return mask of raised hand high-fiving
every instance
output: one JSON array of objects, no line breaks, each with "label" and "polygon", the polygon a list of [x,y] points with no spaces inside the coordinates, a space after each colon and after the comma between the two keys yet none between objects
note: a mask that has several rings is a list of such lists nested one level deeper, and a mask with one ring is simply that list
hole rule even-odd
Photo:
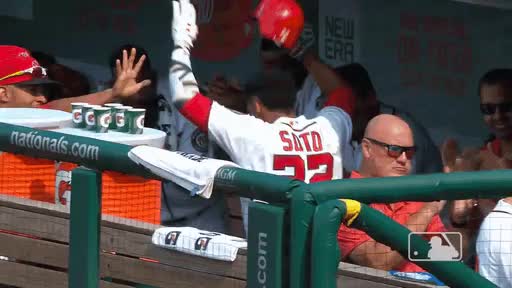
[{"label": "raised hand high-fiving", "polygon": [[136,57],[136,49],[132,48],[129,55],[127,50],[123,50],[123,54],[122,59],[116,59],[116,79],[113,85],[112,89],[112,93],[115,98],[124,98],[131,97],[139,92],[143,88],[150,85],[151,81],[148,79],[137,82],[137,77],[144,63],[146,56],[142,55],[135,63]]},{"label": "raised hand high-fiving", "polygon": [[196,12],[194,7],[192,3],[188,0],[172,0],[173,9],[172,30],[172,36],[174,43],[174,47],[180,47],[189,52],[193,46],[193,43],[197,37],[198,32],[198,28],[196,24]]}]

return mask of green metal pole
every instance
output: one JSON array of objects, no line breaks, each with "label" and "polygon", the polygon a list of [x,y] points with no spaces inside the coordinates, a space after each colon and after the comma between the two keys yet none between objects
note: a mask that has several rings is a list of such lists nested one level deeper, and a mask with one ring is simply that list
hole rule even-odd
[{"label": "green metal pole", "polygon": [[289,261],[288,265],[289,269],[289,287],[294,288],[301,288],[308,287],[310,272],[310,262],[311,236],[313,217],[315,211],[316,205],[312,196],[307,189],[307,185],[303,183],[303,186],[292,191],[290,209],[290,232]]},{"label": "green metal pole", "polygon": [[230,167],[223,167],[216,172],[214,183],[214,191],[230,192],[235,193],[240,196],[251,198],[273,203],[286,203],[290,198],[291,190],[300,186],[302,182],[288,178],[271,174]]},{"label": "green metal pole", "polygon": [[461,172],[442,174],[416,175],[410,176],[378,178],[348,179],[329,181],[310,184],[310,188],[315,198],[319,203],[334,199],[351,199],[366,203],[392,203],[406,201],[428,202],[441,199],[445,200],[468,199],[477,198],[481,199],[492,198],[503,198],[512,195],[512,170],[496,170],[495,171]]},{"label": "green metal pole", "polygon": [[283,264],[283,245],[285,237],[284,232],[284,226],[285,208],[266,204],[251,202],[249,206],[249,227],[248,244],[250,248],[248,251],[247,268],[247,284],[249,288],[270,287],[283,287],[283,281],[286,281]]},{"label": "green metal pole", "polygon": [[337,233],[346,212],[345,203],[338,200],[331,200],[316,207],[313,222],[311,252],[311,283],[309,287],[336,288],[337,279],[337,269],[341,254],[337,239]]},{"label": "green metal pole", "polygon": [[[415,259],[428,259],[427,255],[430,248],[430,244],[417,235],[411,235],[410,244],[408,241],[411,231],[378,211],[362,203],[360,213],[351,226],[364,231],[376,241],[390,247],[401,254],[405,259],[409,259],[409,248],[418,253]],[[461,262],[455,261],[415,261],[414,263],[433,274],[447,285],[451,287],[469,287],[490,288],[496,286]]]},{"label": "green metal pole", "polygon": [[72,186],[70,216],[69,255],[68,288],[95,288],[99,287],[99,268],[100,234],[101,206],[101,173],[83,168],[77,168],[72,171]]}]

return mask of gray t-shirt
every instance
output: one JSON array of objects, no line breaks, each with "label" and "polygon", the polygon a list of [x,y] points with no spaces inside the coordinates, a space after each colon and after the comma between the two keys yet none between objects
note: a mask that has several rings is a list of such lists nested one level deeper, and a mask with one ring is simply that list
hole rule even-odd
[{"label": "gray t-shirt", "polygon": [[[189,226],[204,230],[225,233],[227,232],[225,217],[226,213],[224,196],[220,193],[213,193],[211,199],[206,199],[196,196],[191,196],[190,192],[170,181],[166,181],[162,183],[161,223],[166,226]],[[208,136],[187,120],[171,105],[163,97],[159,101],[159,118],[158,129],[167,133],[166,146],[165,148],[171,151],[181,151],[198,155],[214,158],[217,148],[208,140]]]}]

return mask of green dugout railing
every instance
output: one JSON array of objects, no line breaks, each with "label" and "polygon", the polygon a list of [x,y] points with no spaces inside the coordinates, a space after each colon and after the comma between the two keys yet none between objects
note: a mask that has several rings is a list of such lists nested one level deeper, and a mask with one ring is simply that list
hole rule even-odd
[{"label": "green dugout railing", "polygon": [[[221,168],[215,178],[215,192],[232,191],[241,196],[257,199],[269,203],[251,203],[248,241],[249,245],[247,269],[248,287],[335,287],[337,266],[340,254],[336,239],[336,233],[346,212],[345,203],[336,199],[351,199],[366,203],[390,203],[402,201],[424,201],[478,198],[501,198],[512,195],[512,171],[471,172],[390,178],[356,179],[339,180],[308,185],[298,181],[278,176],[235,168]],[[130,160],[128,156],[131,146],[53,132],[0,123],[0,151],[23,154],[33,157],[76,163],[88,168],[78,168],[73,171],[73,183],[81,183],[72,187],[69,268],[69,287],[98,287],[99,271],[99,228],[101,197],[101,179],[96,171],[110,170],[155,179],[159,179]],[[352,225],[366,232],[375,239],[403,254],[406,249],[408,230],[363,204],[360,213]],[[419,262],[418,264],[453,288],[478,283],[478,287],[494,287],[491,283],[458,262]],[[413,237],[413,248],[425,254],[429,246],[424,240]]]},{"label": "green dugout railing", "polygon": [[[347,208],[344,202],[339,200],[329,200],[317,206],[313,221],[313,239],[310,252],[311,264],[309,287],[336,287],[336,269],[339,262],[340,253],[336,238],[338,229],[341,221]],[[411,231],[392,220],[380,212],[362,204],[359,214],[353,221],[350,227],[364,231],[375,240],[390,247],[401,254],[404,259],[409,259],[409,249],[417,252],[417,259],[428,259],[429,243],[417,235],[410,235]],[[415,263],[438,278],[450,287],[497,287],[489,281],[481,276],[461,262],[453,261],[421,261]]]},{"label": "green dugout railing", "polygon": [[0,147],[1,151],[26,155],[34,157],[76,163],[89,168],[99,170],[110,170],[150,178],[156,178],[153,174],[147,172],[132,161],[127,156],[129,151],[133,148],[132,146],[120,144],[83,137],[36,129],[3,123],[0,123]]},{"label": "green dugout railing", "polygon": [[[351,199],[366,203],[391,203],[403,201],[416,201],[420,202],[477,198],[503,198],[512,195],[512,170],[498,170],[496,171],[465,172],[446,174],[438,174],[383,178],[347,179],[316,183],[304,186],[305,191],[294,191],[291,204],[292,214],[291,235],[293,251],[290,256],[290,287],[335,287],[335,282],[324,279],[335,279],[335,271],[319,264],[339,261],[339,253],[334,251],[337,228],[329,224],[334,221],[325,215],[334,215],[345,209],[344,204],[332,204],[342,202],[334,199]],[[363,205],[359,216],[352,226],[364,231],[377,241],[391,247],[407,259],[408,240],[409,230],[375,210]],[[461,263],[449,261],[422,261],[415,264],[432,273],[450,287],[495,287],[494,285]],[[411,239],[411,248],[420,253],[419,258],[425,255],[430,247],[427,242],[413,235]],[[335,255],[336,261],[323,258],[318,255]],[[319,253],[318,249],[331,249],[331,253]],[[322,275],[331,271],[329,277]],[[331,209],[326,212],[321,209]]]},{"label": "green dugout railing", "polygon": [[[79,164],[83,166],[72,171],[73,178],[70,223],[69,286],[73,288],[82,287],[98,287],[99,279],[99,247],[101,199],[101,173],[96,172],[108,170],[155,179],[160,179],[128,158],[128,152],[134,147],[126,145],[55,132],[39,130],[0,122],[0,151],[40,158]],[[216,188],[225,191],[234,191],[241,196],[258,199],[262,199],[274,203],[286,203],[290,195],[291,188],[301,186],[300,182],[273,175],[234,168],[223,168],[217,172],[215,184]],[[275,259],[285,259],[281,254],[282,250],[275,248],[274,244],[276,240],[274,231],[268,231],[268,240],[266,248],[269,257],[268,267],[282,267],[282,264],[274,265]],[[273,270],[280,272],[268,273],[268,279],[284,279],[281,270]],[[279,228],[281,232],[285,222],[273,221],[268,227]],[[267,211],[260,214],[276,218]],[[249,273],[248,279],[257,279]],[[280,219],[284,220],[284,213],[280,213]],[[256,207],[252,213],[258,213]],[[258,257],[253,263],[257,264]],[[265,240],[261,236],[257,239]],[[252,265],[249,260],[248,267]],[[286,211],[283,207],[280,211]]]},{"label": "green dugout railing", "polygon": [[417,175],[402,177],[347,179],[310,184],[308,188],[315,200],[319,203],[334,199],[351,199],[366,203],[390,203],[404,201],[420,201],[449,200],[479,198],[500,198],[510,194],[512,186],[512,170],[498,170],[494,171],[464,172],[457,172],[446,174],[439,174]]}]

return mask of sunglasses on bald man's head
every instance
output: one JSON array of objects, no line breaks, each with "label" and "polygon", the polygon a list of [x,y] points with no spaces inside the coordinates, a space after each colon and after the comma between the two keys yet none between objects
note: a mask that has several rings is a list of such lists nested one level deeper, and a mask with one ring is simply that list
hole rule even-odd
[{"label": "sunglasses on bald man's head", "polygon": [[484,103],[480,104],[480,110],[482,114],[486,115],[490,115],[495,114],[498,109],[501,113],[508,113],[512,112],[512,102],[505,102],[503,103],[496,104],[490,103]]},{"label": "sunglasses on bald man's head", "polygon": [[396,158],[400,157],[404,152],[408,160],[412,159],[416,151],[416,147],[414,146],[407,147],[385,143],[372,138],[365,137],[364,139],[366,139],[372,143],[383,147],[386,148],[388,156],[395,158]]}]

